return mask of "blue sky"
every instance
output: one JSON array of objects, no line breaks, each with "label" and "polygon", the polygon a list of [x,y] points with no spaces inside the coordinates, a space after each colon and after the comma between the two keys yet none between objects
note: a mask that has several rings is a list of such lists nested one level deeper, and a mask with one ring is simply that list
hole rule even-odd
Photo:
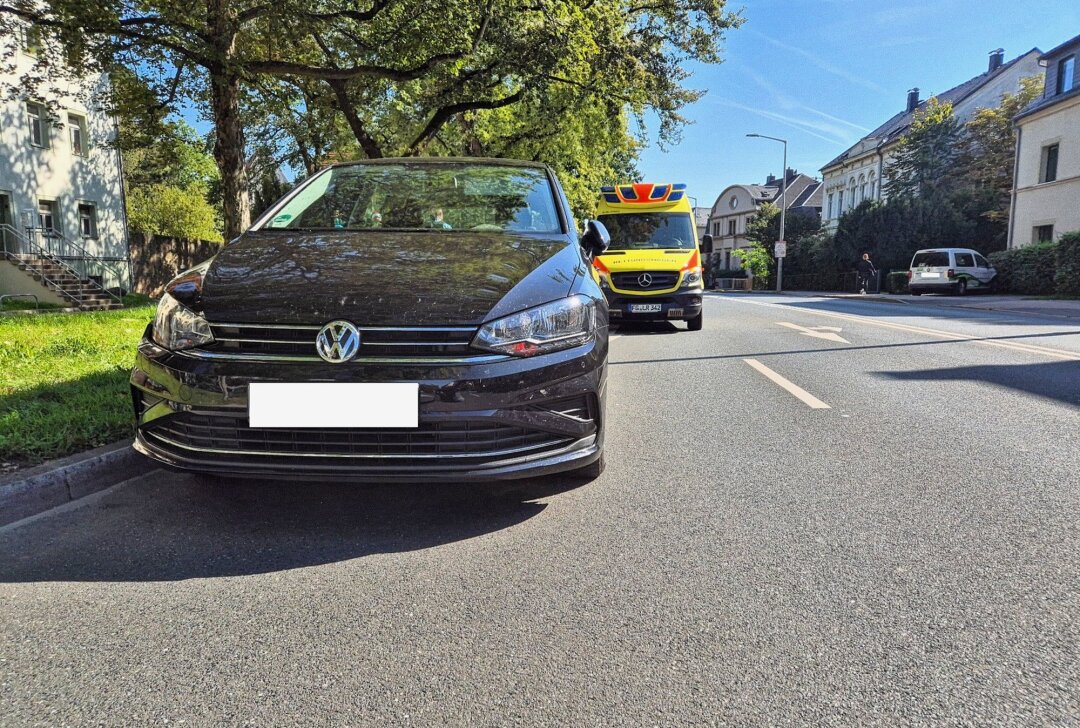
[{"label": "blue sky", "polygon": [[1007,61],[1036,46],[1045,51],[1080,33],[1080,3],[1076,0],[934,0],[751,0],[742,6],[746,24],[728,34],[723,65],[694,67],[689,86],[709,92],[683,113],[694,122],[685,128],[680,143],[666,151],[657,148],[654,137],[638,163],[644,180],[685,182],[700,206],[709,206],[728,184],[762,181],[769,172],[780,174],[782,148],[778,143],[744,137],[753,132],[789,139],[789,165],[816,177],[821,166],[904,107],[908,88],[920,87],[923,98],[952,87],[986,70],[989,51],[1002,47]]}]

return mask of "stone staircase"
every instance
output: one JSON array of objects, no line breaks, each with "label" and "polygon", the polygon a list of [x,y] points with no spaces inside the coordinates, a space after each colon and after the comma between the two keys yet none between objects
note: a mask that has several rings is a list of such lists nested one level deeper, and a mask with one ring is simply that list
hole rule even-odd
[{"label": "stone staircase", "polygon": [[14,264],[44,286],[75,306],[83,310],[108,310],[122,308],[122,304],[94,281],[80,278],[74,270],[53,258],[31,254],[10,254],[6,256]]}]

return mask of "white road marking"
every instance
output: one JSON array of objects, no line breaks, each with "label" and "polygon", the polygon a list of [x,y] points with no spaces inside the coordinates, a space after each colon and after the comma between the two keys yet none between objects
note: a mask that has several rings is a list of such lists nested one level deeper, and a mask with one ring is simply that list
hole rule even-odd
[{"label": "white road marking", "polygon": [[739,303],[781,309],[790,313],[795,310],[801,313],[849,321],[896,330],[939,337],[956,341],[969,341],[976,344],[1001,348],[1032,354],[1036,354],[1068,360],[1080,361],[1080,353],[1012,341],[991,341],[978,336],[956,333],[899,323],[882,321],[871,317],[856,315],[805,309],[794,309],[787,305],[750,301],[734,298],[725,298],[724,300]]},{"label": "white road marking", "polygon": [[843,330],[838,327],[814,327],[810,328],[791,323],[777,321],[778,325],[793,329],[806,336],[823,339],[829,341],[840,343],[850,344],[850,342],[837,334],[836,332]]},{"label": "white road marking", "polygon": [[812,409],[830,409],[830,406],[769,368],[756,359],[743,359],[744,362],[787,391]]}]

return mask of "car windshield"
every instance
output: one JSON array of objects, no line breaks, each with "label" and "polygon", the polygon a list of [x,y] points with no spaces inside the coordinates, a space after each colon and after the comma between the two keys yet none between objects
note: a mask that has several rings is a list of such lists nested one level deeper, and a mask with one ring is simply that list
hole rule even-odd
[{"label": "car windshield", "polygon": [[332,168],[316,177],[281,208],[264,227],[268,229],[358,229],[451,231],[458,230],[509,232],[557,233],[561,230],[550,183],[544,170],[535,168],[474,164],[403,163],[399,164],[361,164]]},{"label": "car windshield", "polygon": [[939,251],[918,252],[914,257],[911,264],[911,268],[926,267],[947,267],[950,265],[948,252]]},{"label": "car windshield", "polygon": [[607,250],[666,249],[692,249],[695,245],[695,237],[690,215],[686,213],[643,212],[641,213],[600,215],[597,219],[604,224],[611,236],[611,243]]}]

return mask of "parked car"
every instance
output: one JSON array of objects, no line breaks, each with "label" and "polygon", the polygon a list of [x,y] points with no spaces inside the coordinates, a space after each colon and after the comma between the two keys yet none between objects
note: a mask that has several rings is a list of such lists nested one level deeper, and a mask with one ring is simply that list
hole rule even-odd
[{"label": "parked car", "polygon": [[937,248],[920,250],[916,252],[911,262],[908,273],[908,291],[915,296],[925,293],[951,293],[962,295],[970,291],[993,290],[997,272],[984,256],[976,251],[965,248]]},{"label": "parked car", "polygon": [[315,476],[357,480],[473,480],[512,478],[570,471],[591,478],[603,471],[605,376],[608,351],[608,311],[590,260],[605,249],[609,239],[602,225],[591,221],[579,238],[566,197],[551,169],[539,164],[501,160],[409,158],[336,165],[317,174],[276,204],[248,230],[213,258],[171,281],[140,344],[131,380],[137,422],[136,450],[168,466],[213,474],[289,478]]}]

